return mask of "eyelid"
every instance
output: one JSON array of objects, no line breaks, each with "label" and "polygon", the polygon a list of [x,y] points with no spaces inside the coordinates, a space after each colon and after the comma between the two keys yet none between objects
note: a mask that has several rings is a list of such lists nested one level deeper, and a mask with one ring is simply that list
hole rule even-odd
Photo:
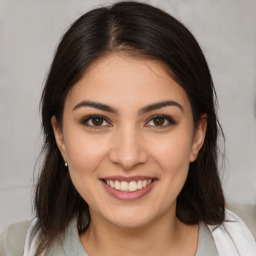
[{"label": "eyelid", "polygon": [[[109,120],[109,119],[102,115],[96,114],[91,114],[93,115],[89,115],[83,118],[82,117],[81,124],[86,126],[89,127],[98,129],[104,127],[108,127],[112,126]],[[89,126],[88,121],[91,120],[95,118],[103,119],[106,123],[107,121],[108,125],[96,126],[90,125]]]},{"label": "eyelid", "polygon": [[[112,125],[109,119],[102,115],[98,114],[92,114],[87,116],[86,116],[81,120],[81,124],[86,126],[92,128],[98,129],[106,127],[111,127]],[[152,116],[146,121],[146,126],[157,128],[162,128],[167,127],[171,125],[175,125],[178,124],[176,120],[172,117],[168,115],[162,114],[156,114]],[[147,124],[155,119],[156,118],[162,118],[164,119],[169,123],[161,126],[153,125],[149,125]],[[95,118],[101,119],[106,122],[107,122],[107,125],[102,125],[98,126],[96,125],[92,125],[88,124],[89,120],[91,120]]]},{"label": "eyelid", "polygon": [[146,125],[147,127],[147,124],[151,121],[153,121],[153,119],[158,118],[163,118],[168,121],[168,124],[167,125],[159,126],[154,125],[150,125],[148,126],[159,128],[166,127],[172,125],[177,125],[178,123],[174,118],[168,115],[162,114],[157,114],[152,116],[147,120]]}]

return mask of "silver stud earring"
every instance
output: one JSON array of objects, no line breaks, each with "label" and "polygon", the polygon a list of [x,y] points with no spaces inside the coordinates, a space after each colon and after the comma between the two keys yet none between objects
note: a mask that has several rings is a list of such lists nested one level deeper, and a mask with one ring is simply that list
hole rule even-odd
[{"label": "silver stud earring", "polygon": [[66,158],[65,160],[64,158],[64,163],[67,168],[68,165]]}]

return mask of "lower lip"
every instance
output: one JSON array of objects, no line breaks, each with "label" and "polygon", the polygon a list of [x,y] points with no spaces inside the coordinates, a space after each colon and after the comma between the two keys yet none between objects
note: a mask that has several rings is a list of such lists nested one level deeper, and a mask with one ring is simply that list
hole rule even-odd
[{"label": "lower lip", "polygon": [[155,182],[154,181],[148,185],[146,187],[133,192],[125,192],[117,190],[109,186],[103,181],[102,182],[103,184],[108,193],[114,197],[120,200],[129,201],[135,200],[139,199],[143,197],[150,192],[153,187]]}]

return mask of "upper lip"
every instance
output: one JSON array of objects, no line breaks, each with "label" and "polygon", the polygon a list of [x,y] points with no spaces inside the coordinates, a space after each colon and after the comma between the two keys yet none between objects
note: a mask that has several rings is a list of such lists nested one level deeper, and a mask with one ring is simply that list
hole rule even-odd
[{"label": "upper lip", "polygon": [[100,178],[100,180],[109,180],[116,181],[114,180],[120,181],[124,181],[128,182],[142,180],[153,180],[157,179],[155,177],[147,176],[133,176],[129,177],[123,176],[110,176],[106,177]]}]

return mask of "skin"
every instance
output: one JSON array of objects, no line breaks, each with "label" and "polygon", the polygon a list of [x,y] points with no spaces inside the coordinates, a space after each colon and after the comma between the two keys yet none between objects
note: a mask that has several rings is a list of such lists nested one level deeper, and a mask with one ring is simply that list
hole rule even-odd
[{"label": "skin", "polygon": [[[65,101],[62,127],[59,127],[55,117],[51,118],[57,144],[63,157],[67,162],[72,181],[77,190],[84,199],[88,203],[91,217],[91,222],[88,229],[80,237],[81,242],[89,255],[194,255],[197,247],[198,231],[198,226],[189,226],[182,223],[176,218],[176,199],[182,188],[188,175],[189,163],[195,160],[198,153],[203,144],[208,120],[204,114],[195,128],[194,126],[191,105],[183,88],[172,79],[164,65],[158,61],[146,59],[141,59],[120,54],[110,54],[92,64],[86,71],[82,78],[70,90]],[[139,199],[127,201],[118,199],[109,194],[100,178],[119,175],[123,177],[144,176],[154,177],[154,183],[149,193]],[[78,105],[84,101],[96,102],[107,105],[114,109],[116,113],[98,109],[92,106]],[[140,111],[147,106],[164,101],[174,101],[176,105],[166,106],[146,112]],[[99,115],[105,118],[97,120],[86,118],[91,115]],[[171,122],[161,116],[162,114],[171,118]],[[160,115],[160,119],[156,119],[156,115]]]}]

